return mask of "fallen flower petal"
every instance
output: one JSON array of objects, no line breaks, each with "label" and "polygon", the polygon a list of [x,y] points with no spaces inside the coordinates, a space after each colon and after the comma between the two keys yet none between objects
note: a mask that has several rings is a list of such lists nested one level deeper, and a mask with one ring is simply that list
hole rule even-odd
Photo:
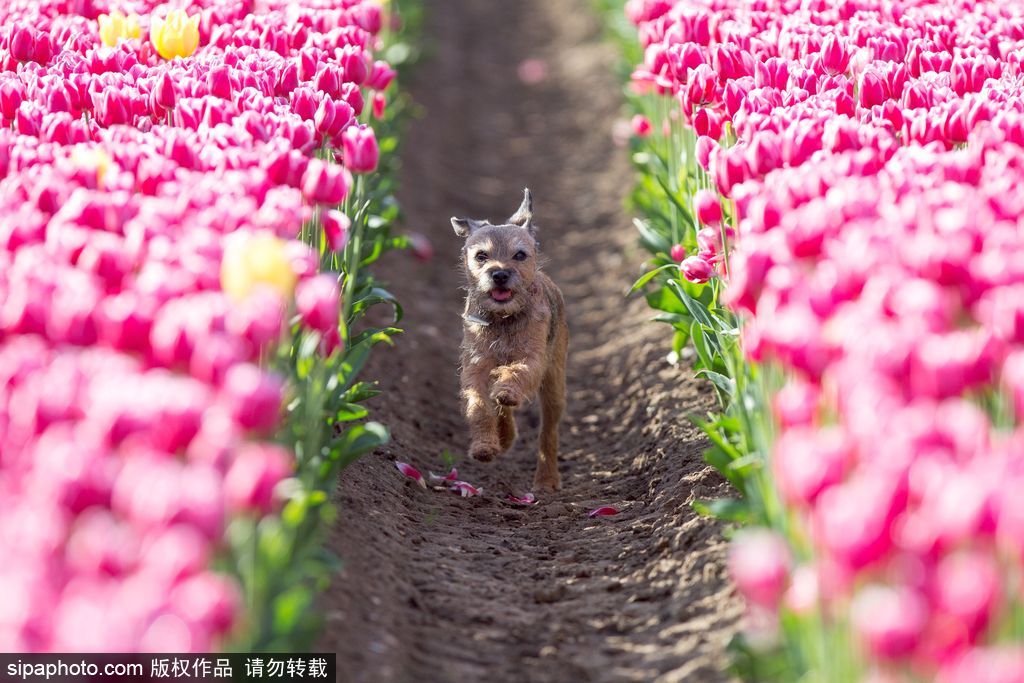
[{"label": "fallen flower petal", "polygon": [[483,490],[482,488],[479,489],[468,483],[463,481],[454,481],[451,485],[451,491],[459,493],[461,497],[473,497],[481,494]]},{"label": "fallen flower petal", "polygon": [[618,514],[620,512],[615,507],[607,506],[601,506],[588,512],[588,517],[593,518],[601,516],[610,516]]},{"label": "fallen flower petal", "polygon": [[458,481],[458,474],[457,469],[453,467],[449,473],[443,476],[429,471],[429,477],[431,481],[446,482],[454,482]]},{"label": "fallen flower petal", "polygon": [[506,500],[511,503],[518,505],[532,505],[536,503],[536,496],[532,493],[529,492],[520,497],[513,494],[509,494],[506,496]]},{"label": "fallen flower petal", "polygon": [[416,481],[421,487],[426,488],[426,483],[421,473],[414,467],[406,463],[395,461],[395,466],[403,475]]}]

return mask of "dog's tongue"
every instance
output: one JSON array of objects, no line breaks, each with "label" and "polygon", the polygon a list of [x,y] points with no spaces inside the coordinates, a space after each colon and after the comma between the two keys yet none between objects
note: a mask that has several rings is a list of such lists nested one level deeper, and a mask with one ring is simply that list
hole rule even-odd
[{"label": "dog's tongue", "polygon": [[498,288],[491,290],[491,295],[493,299],[497,301],[502,302],[509,300],[512,296],[512,292],[508,290],[503,290]]}]

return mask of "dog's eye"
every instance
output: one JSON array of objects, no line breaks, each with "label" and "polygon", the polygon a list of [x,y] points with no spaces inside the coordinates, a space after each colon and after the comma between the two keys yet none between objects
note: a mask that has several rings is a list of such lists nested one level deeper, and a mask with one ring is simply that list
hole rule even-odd
[{"label": "dog's eye", "polygon": [[525,251],[520,250],[513,256],[514,260],[518,261],[522,261],[526,260],[528,256]]},{"label": "dog's eye", "polygon": [[489,257],[487,253],[482,251],[480,251],[475,253],[475,260],[480,263],[487,261]]}]

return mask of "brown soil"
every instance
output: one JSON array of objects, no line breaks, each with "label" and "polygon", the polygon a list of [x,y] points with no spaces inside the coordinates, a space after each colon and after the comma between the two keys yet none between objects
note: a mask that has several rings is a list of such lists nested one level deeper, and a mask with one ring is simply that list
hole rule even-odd
[{"label": "brown soil", "polygon": [[[621,106],[612,48],[603,42],[586,0],[429,0],[426,32],[433,42],[433,56],[420,66],[411,92],[426,111],[407,134],[401,198],[409,230],[426,234],[438,249],[436,259],[423,265],[397,253],[381,270],[408,311],[398,347],[379,351],[367,376],[383,378],[384,394],[372,403],[373,416],[391,427],[393,443],[350,467],[343,476],[338,497],[341,515],[329,543],[345,564],[325,598],[328,626],[323,646],[338,653],[339,679],[347,683],[657,681],[723,681],[724,648],[742,611],[723,571],[724,543],[719,523],[694,515],[690,502],[729,494],[728,486],[700,457],[705,444],[684,416],[710,407],[710,394],[689,372],[666,364],[666,329],[651,323],[643,301],[623,298],[642,261],[622,201],[633,176],[624,152],[612,145],[611,130]],[[566,294],[571,330],[568,413],[562,428],[564,490],[525,510],[502,501],[507,492],[524,492],[532,480],[539,419],[533,406],[520,415],[520,439],[498,462],[484,465],[466,459],[467,436],[459,410],[457,371],[462,283],[455,265],[460,245],[448,222],[450,214],[503,219],[516,209],[524,184],[532,188],[548,269]],[[457,455],[460,477],[484,488],[483,496],[465,499],[447,493],[421,490],[393,467],[396,458],[440,473],[445,448]],[[547,62],[547,79],[531,86],[519,82],[516,66],[529,57]],[[586,511],[601,504],[618,507],[619,515],[589,520]]]}]

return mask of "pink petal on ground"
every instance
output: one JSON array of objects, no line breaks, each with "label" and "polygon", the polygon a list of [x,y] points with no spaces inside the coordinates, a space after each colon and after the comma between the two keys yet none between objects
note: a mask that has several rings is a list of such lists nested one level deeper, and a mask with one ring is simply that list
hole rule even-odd
[{"label": "pink petal on ground", "polygon": [[458,493],[463,497],[470,497],[480,495],[483,489],[479,489],[468,483],[463,481],[455,481],[451,483],[451,490]]},{"label": "pink petal on ground", "polygon": [[588,512],[588,517],[593,518],[601,516],[608,516],[615,515],[619,513],[618,509],[610,506],[601,506]]},{"label": "pink petal on ground", "polygon": [[406,463],[395,461],[395,466],[403,475],[416,481],[421,487],[426,488],[426,483],[421,473],[414,467]]},{"label": "pink petal on ground", "polygon": [[447,475],[442,476],[429,471],[429,477],[431,481],[442,482],[453,482],[458,481],[458,476],[457,469],[453,467]]},{"label": "pink petal on ground", "polygon": [[548,64],[543,60],[534,58],[530,58],[522,61],[517,68],[517,73],[518,77],[522,83],[529,85],[537,84],[545,80],[548,75]]},{"label": "pink petal on ground", "polygon": [[534,494],[528,492],[521,497],[510,494],[506,495],[506,500],[511,503],[518,505],[532,505],[536,503],[536,498]]}]

